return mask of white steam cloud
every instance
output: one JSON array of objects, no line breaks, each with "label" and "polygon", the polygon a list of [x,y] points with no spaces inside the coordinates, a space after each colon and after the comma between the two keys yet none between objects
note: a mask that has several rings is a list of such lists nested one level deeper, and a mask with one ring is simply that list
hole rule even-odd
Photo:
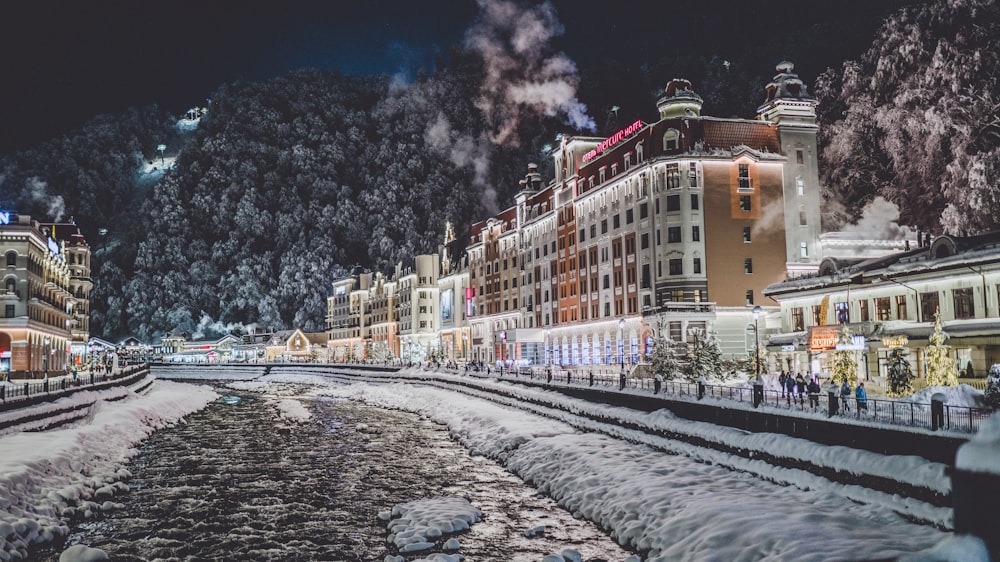
[{"label": "white steam cloud", "polygon": [[191,337],[194,341],[208,337],[221,336],[227,334],[236,332],[237,333],[248,334],[252,333],[257,324],[245,325],[241,323],[223,323],[218,321],[214,321],[209,315],[203,314],[198,324],[192,332]]},{"label": "white steam cloud", "polygon": [[522,6],[509,0],[478,0],[480,11],[479,20],[466,32],[465,45],[483,58],[486,69],[486,76],[476,105],[485,115],[493,130],[491,141],[497,144],[518,145],[516,131],[521,119],[539,116],[553,117],[563,115],[569,125],[582,130],[595,131],[595,121],[586,112],[586,106],[577,100],[576,91],[579,80],[575,63],[563,53],[550,54],[549,41],[565,31],[557,19],[555,7],[549,1],[533,7]]},{"label": "white steam cloud", "polygon": [[425,132],[425,140],[433,149],[448,156],[452,163],[459,167],[471,167],[474,173],[473,184],[483,190],[483,205],[491,213],[497,212],[497,192],[488,182],[488,174],[490,166],[490,146],[488,142],[454,131],[446,117],[440,112],[435,120]]},{"label": "white steam cloud", "polygon": [[885,240],[901,240],[915,237],[914,232],[909,227],[898,225],[900,214],[898,207],[879,195],[873,199],[864,209],[860,218],[857,223],[844,225],[842,232],[865,233],[870,239]]},{"label": "white steam cloud", "polygon": [[65,205],[63,197],[59,195],[49,195],[47,191],[47,182],[36,176],[27,180],[25,186],[25,191],[26,199],[32,203],[37,203],[42,205],[45,209],[46,215],[45,219],[55,222],[61,222],[65,214]]}]

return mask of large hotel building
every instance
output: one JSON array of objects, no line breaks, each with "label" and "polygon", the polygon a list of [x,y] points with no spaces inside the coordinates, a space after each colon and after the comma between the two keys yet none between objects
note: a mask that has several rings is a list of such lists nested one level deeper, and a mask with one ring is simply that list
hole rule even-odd
[{"label": "large hotel building", "polygon": [[[374,274],[362,273],[334,282],[328,309],[329,343],[337,359],[368,357],[375,348],[393,357],[535,364],[615,366],[642,362],[659,330],[676,343],[690,339],[694,328],[715,333],[726,355],[745,357],[756,341],[752,311],[755,306],[777,310],[774,301],[765,302],[761,292],[771,284],[817,271],[819,263],[820,201],[817,164],[815,102],[788,63],[782,63],[754,120],[702,116],[702,100],[686,80],[672,80],[658,101],[659,120],[654,123],[635,122],[608,137],[562,136],[553,152],[555,177],[546,184],[534,165],[529,165],[513,206],[472,226],[470,238],[460,244],[449,231],[439,256],[418,256],[408,284],[397,278],[394,310],[366,319],[362,303],[382,295]],[[413,321],[417,313],[426,313],[426,320]]]}]

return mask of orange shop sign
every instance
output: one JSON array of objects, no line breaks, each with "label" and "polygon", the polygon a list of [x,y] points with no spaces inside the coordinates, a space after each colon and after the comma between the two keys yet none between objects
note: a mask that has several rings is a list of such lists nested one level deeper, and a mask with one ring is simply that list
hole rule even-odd
[{"label": "orange shop sign", "polygon": [[838,341],[840,328],[839,326],[816,326],[810,328],[809,347],[810,351],[822,351],[835,349]]}]

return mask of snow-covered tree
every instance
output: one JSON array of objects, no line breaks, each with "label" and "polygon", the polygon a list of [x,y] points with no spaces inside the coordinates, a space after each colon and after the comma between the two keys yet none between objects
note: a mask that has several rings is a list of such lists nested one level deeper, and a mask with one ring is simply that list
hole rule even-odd
[{"label": "snow-covered tree", "polygon": [[1000,224],[1000,95],[1000,75],[992,70],[1000,63],[1000,53],[996,38],[1000,36],[1000,4],[994,0],[937,0],[906,7],[887,19],[868,52],[819,78],[814,91],[822,102],[819,106],[822,184],[829,186],[825,197],[853,222],[871,199],[880,195],[899,207],[903,224],[919,225],[930,230],[974,234],[994,229]]},{"label": "snow-covered tree", "polygon": [[929,345],[924,348],[924,361],[928,386],[957,386],[959,374],[954,359],[951,355],[951,346],[944,344],[948,336],[944,331],[939,313],[935,313],[934,331],[929,338]]},{"label": "snow-covered tree", "polygon": [[1000,364],[995,364],[990,369],[988,375],[986,387],[984,393],[984,399],[987,405],[995,409],[1000,408]]},{"label": "snow-covered tree", "polygon": [[664,327],[662,322],[658,322],[657,329],[657,334],[653,341],[654,350],[651,359],[651,363],[654,374],[662,376],[666,380],[673,380],[680,374],[681,366],[671,340],[664,335]]},{"label": "snow-covered tree", "polygon": [[887,373],[888,395],[898,397],[907,395],[913,392],[912,383],[914,376],[904,348],[894,348],[890,353],[887,359]]},{"label": "snow-covered tree", "polygon": [[698,328],[694,328],[690,330],[693,341],[688,344],[687,355],[687,362],[683,370],[684,378],[691,382],[695,382],[698,378],[703,376],[709,379],[713,378],[717,379],[723,377],[723,368],[722,351],[717,339],[711,334]]},{"label": "snow-covered tree", "polygon": [[[856,352],[849,349],[838,349],[833,352],[830,367],[833,380],[840,384],[846,380],[851,387],[857,386],[857,367]],[[852,343],[852,335],[847,325],[845,323],[839,332],[837,341],[838,345],[848,345]]]}]

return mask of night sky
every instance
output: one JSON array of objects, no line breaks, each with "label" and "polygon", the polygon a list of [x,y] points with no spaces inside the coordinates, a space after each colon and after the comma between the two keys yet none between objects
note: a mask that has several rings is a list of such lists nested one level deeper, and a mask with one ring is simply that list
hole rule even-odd
[{"label": "night sky", "polygon": [[[437,59],[462,42],[465,29],[474,22],[479,9],[474,0],[427,0],[301,1],[265,2],[250,0],[152,2],[148,0],[67,2],[17,0],[0,7],[0,47],[4,52],[0,153],[27,147],[76,127],[95,115],[156,103],[176,114],[193,105],[202,105],[218,85],[238,79],[257,80],[307,67],[335,70],[351,75],[398,74],[412,78],[419,71],[432,72]],[[641,2],[597,2],[589,0],[553,0],[565,32],[552,46],[567,53],[581,69],[610,63],[638,66],[667,54],[717,54],[723,57],[744,56],[755,49],[771,54],[779,52],[794,60],[807,82],[826,67],[858,55],[870,44],[878,17],[905,0],[877,2],[880,14],[872,14],[869,1],[775,0],[764,3],[729,0]],[[812,45],[808,39],[816,30],[837,28],[838,44]],[[778,60],[760,61],[770,69]]]}]

